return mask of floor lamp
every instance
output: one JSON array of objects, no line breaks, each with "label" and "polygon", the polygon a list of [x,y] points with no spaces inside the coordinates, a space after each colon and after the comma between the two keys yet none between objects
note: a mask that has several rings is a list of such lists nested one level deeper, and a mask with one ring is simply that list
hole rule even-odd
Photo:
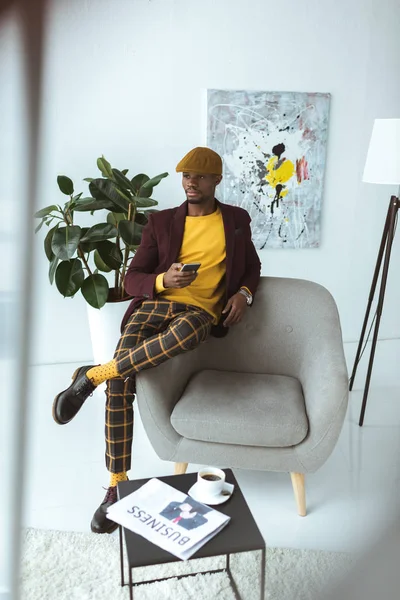
[{"label": "floor lamp", "polygon": [[[392,246],[396,228],[398,213],[400,206],[400,189],[398,196],[391,196],[372,282],[360,338],[349,386],[350,391],[352,390],[357,368],[362,355],[365,335],[371,308],[383,262],[383,268],[380,283],[378,301],[375,318],[375,324],[360,416],[358,425],[363,426],[364,418],[379,328],[383,306]],[[379,184],[400,185],[400,119],[376,119],[374,123],[363,176],[363,182]]]}]

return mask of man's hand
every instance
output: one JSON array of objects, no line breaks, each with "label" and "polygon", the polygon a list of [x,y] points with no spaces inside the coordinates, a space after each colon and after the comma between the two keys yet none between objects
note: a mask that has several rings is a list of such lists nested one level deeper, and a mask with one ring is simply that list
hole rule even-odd
[{"label": "man's hand", "polygon": [[189,286],[196,278],[198,274],[194,271],[189,271],[181,272],[180,270],[184,264],[180,263],[173,263],[169,269],[164,275],[163,280],[163,284],[165,288],[183,288]]},{"label": "man's hand", "polygon": [[231,297],[228,301],[225,307],[222,312],[222,314],[229,313],[229,314],[223,323],[223,327],[229,327],[238,323],[241,321],[245,313],[247,307],[247,303],[246,299],[244,295],[238,292]]}]

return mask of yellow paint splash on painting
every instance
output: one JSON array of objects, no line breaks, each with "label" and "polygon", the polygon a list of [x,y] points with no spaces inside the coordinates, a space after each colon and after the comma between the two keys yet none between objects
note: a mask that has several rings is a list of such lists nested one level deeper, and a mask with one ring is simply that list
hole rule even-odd
[{"label": "yellow paint splash on painting", "polygon": [[[273,156],[268,160],[267,167],[267,174],[265,178],[271,186],[275,188],[279,184],[283,184],[287,182],[293,176],[295,172],[295,168],[293,163],[289,160],[284,160],[279,167],[276,167],[278,160],[278,156]],[[283,193],[288,190],[282,190],[281,195],[282,196],[287,194]]]}]

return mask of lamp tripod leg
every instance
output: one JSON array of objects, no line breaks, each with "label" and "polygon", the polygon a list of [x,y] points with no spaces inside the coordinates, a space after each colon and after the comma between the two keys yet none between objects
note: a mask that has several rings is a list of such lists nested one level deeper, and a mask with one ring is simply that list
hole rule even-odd
[{"label": "lamp tripod leg", "polygon": [[382,276],[377,309],[377,315],[373,338],[369,362],[364,391],[359,423],[361,427],[363,424],[372,371],[374,358],[380,323],[383,307],[388,274],[392,245],[394,238],[397,212],[400,206],[400,202],[398,198],[392,195],[390,205],[387,238]]},{"label": "lamp tripod leg", "polygon": [[349,383],[349,390],[352,391],[357,369],[359,363],[368,322],[371,308],[374,297],[383,257],[388,237],[389,226],[392,201],[390,201],[387,213],[384,227],[376,264],[371,286],[365,315],[360,337],[353,368]]}]

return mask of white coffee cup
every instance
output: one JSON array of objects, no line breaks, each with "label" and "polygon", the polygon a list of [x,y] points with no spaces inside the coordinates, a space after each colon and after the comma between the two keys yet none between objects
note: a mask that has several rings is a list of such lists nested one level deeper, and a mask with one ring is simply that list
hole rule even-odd
[{"label": "white coffee cup", "polygon": [[224,488],[225,480],[225,474],[223,470],[213,467],[206,467],[198,472],[197,479],[197,487],[199,492],[199,496],[210,497],[216,496],[220,494]]}]

